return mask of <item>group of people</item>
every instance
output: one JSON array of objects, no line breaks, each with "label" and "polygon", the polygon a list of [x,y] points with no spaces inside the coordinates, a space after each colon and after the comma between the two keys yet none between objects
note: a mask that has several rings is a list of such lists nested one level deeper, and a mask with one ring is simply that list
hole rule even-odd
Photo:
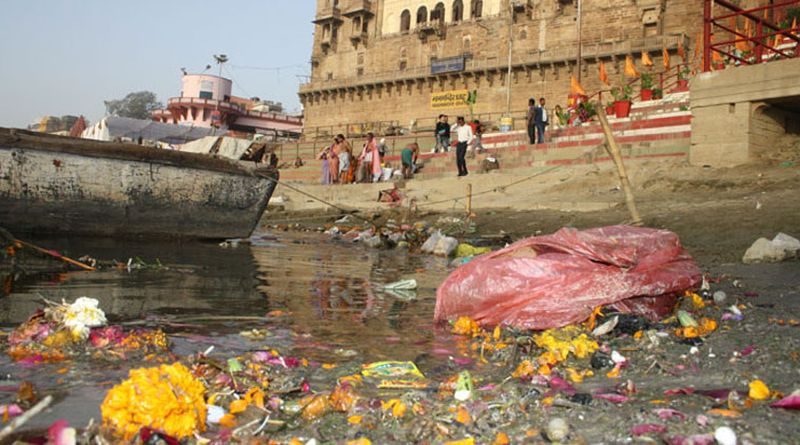
[{"label": "group of people", "polygon": [[545,97],[540,97],[538,105],[534,98],[529,99],[527,115],[526,114],[527,131],[530,144],[541,144],[545,142],[545,132],[550,123],[549,113],[545,106],[546,102]]},{"label": "group of people", "polygon": [[467,124],[465,118],[461,116],[457,117],[456,125],[449,125],[449,116],[440,113],[435,128],[435,132],[436,144],[434,150],[435,153],[441,152],[448,152],[451,145],[451,136],[454,132],[456,136],[455,147],[456,145],[456,164],[458,172],[458,176],[464,176],[468,175],[468,171],[466,163],[466,158],[468,150],[473,154],[482,152],[483,150],[481,139],[483,132],[483,127],[479,120],[476,119]]},{"label": "group of people", "polygon": [[[327,146],[316,157],[322,161],[322,176],[321,181],[323,185],[377,182],[384,176],[384,157],[386,153],[386,145],[384,139],[377,143],[374,133],[369,132],[360,154],[355,158],[352,146],[343,134],[338,134],[331,145]],[[402,173],[405,178],[409,178],[413,175],[419,152],[419,145],[413,142],[401,151],[401,159],[403,168]]]}]

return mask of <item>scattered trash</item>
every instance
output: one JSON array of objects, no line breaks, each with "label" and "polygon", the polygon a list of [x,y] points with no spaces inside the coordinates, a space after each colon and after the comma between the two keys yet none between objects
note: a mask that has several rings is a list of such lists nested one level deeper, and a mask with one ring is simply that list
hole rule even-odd
[{"label": "scattered trash", "polygon": [[413,290],[417,289],[417,281],[414,279],[406,279],[384,285],[384,289],[389,290]]},{"label": "scattered trash", "polygon": [[475,247],[466,243],[462,243],[457,246],[455,253],[455,256],[458,258],[471,257],[491,252],[491,248],[487,247]]},{"label": "scattered trash", "polygon": [[744,264],[765,263],[774,263],[797,257],[800,250],[800,240],[780,232],[772,241],[765,238],[761,238],[755,241],[751,247],[746,251],[742,260]]},{"label": "scattered trash", "polygon": [[389,378],[394,379],[402,377],[406,377],[424,379],[424,376],[413,362],[383,361],[363,365],[361,373],[364,377]]},{"label": "scattered trash", "polygon": [[559,418],[552,418],[547,424],[545,431],[547,438],[552,442],[560,442],[564,440],[568,435],[570,430],[569,425],[565,419]]},{"label": "scattered trash", "polygon": [[737,445],[737,437],[735,433],[731,428],[726,426],[723,426],[716,429],[714,433],[714,438],[718,445]]}]

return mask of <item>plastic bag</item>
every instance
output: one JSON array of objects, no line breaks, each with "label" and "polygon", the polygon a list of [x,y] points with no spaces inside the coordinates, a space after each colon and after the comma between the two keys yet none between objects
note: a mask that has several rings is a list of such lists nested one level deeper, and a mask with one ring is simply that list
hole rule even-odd
[{"label": "plastic bag", "polygon": [[491,248],[487,247],[476,247],[466,243],[462,243],[457,246],[455,256],[459,258],[480,255],[491,252]]},{"label": "plastic bag", "polygon": [[437,255],[447,257],[451,256],[456,249],[459,243],[457,239],[450,237],[445,236],[440,238],[433,252],[434,255]]},{"label": "plastic bag", "polygon": [[424,253],[433,253],[439,241],[443,236],[441,231],[437,230],[425,241],[420,250]]},{"label": "plastic bag", "polygon": [[362,365],[362,373],[365,377],[388,378],[396,379],[401,377],[408,378],[424,378],[424,376],[413,362],[389,361],[383,361]]},{"label": "plastic bag", "polygon": [[654,320],[667,315],[673,308],[679,292],[698,286],[701,280],[701,273],[694,261],[683,249],[676,234],[663,230],[622,226],[613,226],[582,231],[566,228],[549,235],[524,239],[498,251],[479,256],[451,273],[437,291],[435,320],[447,320],[467,315],[483,325],[509,325],[525,329],[544,329],[560,327],[585,320],[597,306],[613,305],[617,310],[636,313]]}]

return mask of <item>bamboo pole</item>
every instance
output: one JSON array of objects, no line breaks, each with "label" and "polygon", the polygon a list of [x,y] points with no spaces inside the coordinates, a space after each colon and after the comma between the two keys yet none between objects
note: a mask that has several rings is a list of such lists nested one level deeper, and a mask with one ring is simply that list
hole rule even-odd
[{"label": "bamboo pole", "polygon": [[642,221],[636,205],[635,200],[619,148],[608,121],[603,108],[598,106],[597,109],[597,114],[603,129],[606,139],[606,149],[611,156],[616,166],[619,176],[619,178],[625,197],[626,204],[631,216],[633,225],[641,225]]},{"label": "bamboo pole", "polygon": [[468,216],[472,215],[472,184],[470,183],[468,184],[467,185],[467,214]]}]

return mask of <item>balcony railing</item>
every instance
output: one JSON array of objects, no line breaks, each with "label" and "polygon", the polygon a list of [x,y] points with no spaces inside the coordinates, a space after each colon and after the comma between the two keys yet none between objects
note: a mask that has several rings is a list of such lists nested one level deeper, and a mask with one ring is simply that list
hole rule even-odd
[{"label": "balcony railing", "polygon": [[168,106],[199,106],[205,108],[216,108],[236,111],[241,113],[246,111],[244,107],[240,105],[225,101],[221,101],[212,99],[195,98],[185,97],[176,97],[168,99]]},{"label": "balcony railing", "polygon": [[799,57],[800,37],[800,27],[792,28],[797,23],[789,20],[788,12],[794,8],[800,7],[800,0],[777,1],[768,5],[745,9],[727,0],[704,0],[703,71],[711,71],[712,65],[718,70],[729,64],[738,65],[747,65],[763,63],[779,59]]}]

